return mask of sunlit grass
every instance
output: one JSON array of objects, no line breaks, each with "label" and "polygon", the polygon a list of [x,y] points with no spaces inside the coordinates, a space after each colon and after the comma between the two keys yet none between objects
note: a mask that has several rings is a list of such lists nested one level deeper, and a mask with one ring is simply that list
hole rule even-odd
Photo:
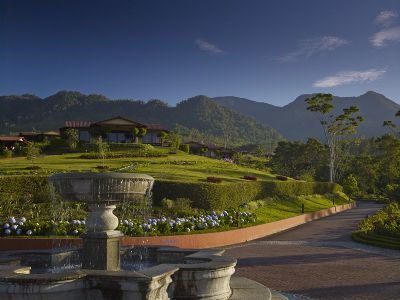
[{"label": "sunlit grass", "polygon": [[[117,170],[124,167],[133,165],[133,172],[137,172],[149,174],[157,179],[187,181],[200,181],[204,180],[209,176],[215,176],[223,178],[226,181],[241,181],[243,176],[251,174],[257,176],[259,180],[273,180],[275,176],[267,172],[205,157],[187,154],[180,152],[176,154],[171,154],[166,157],[157,157],[147,158],[143,157],[131,158],[110,158],[105,160],[105,165],[109,167],[109,170]],[[100,159],[84,159],[80,158],[81,153],[72,153],[74,154],[52,155],[42,156],[36,159],[33,163],[22,157],[7,159],[0,159],[0,174],[17,173],[32,173],[27,169],[33,165],[41,168],[39,172],[45,173],[97,171],[96,167],[101,166],[104,162]]]}]

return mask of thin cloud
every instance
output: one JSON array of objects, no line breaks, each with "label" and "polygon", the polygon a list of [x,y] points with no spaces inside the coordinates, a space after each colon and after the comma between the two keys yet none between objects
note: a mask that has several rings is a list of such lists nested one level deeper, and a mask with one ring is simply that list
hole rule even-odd
[{"label": "thin cloud", "polygon": [[317,81],[312,85],[315,87],[324,88],[328,88],[354,83],[358,83],[369,82],[374,81],[382,77],[386,71],[386,69],[370,69],[365,71],[345,71],[339,72],[332,76],[329,76]]},{"label": "thin cloud", "polygon": [[213,54],[223,54],[226,52],[220,48],[216,45],[208,42],[208,41],[201,39],[197,39],[196,38],[195,43],[198,47],[200,50]]},{"label": "thin cloud", "polygon": [[396,26],[398,27],[395,27],[384,29],[376,33],[372,36],[370,40],[373,46],[378,47],[382,47],[386,46],[389,42],[399,42],[400,40],[400,26]]},{"label": "thin cloud", "polygon": [[292,61],[302,57],[308,58],[314,55],[322,52],[331,51],[336,49],[349,43],[347,40],[334,36],[322,36],[324,37],[308,39],[300,40],[298,48],[295,50],[286,54],[286,55],[279,57],[276,60],[284,63]]},{"label": "thin cloud", "polygon": [[398,17],[397,11],[385,10],[379,13],[375,20],[375,23],[379,25],[387,27],[388,26],[392,25],[394,20]]}]

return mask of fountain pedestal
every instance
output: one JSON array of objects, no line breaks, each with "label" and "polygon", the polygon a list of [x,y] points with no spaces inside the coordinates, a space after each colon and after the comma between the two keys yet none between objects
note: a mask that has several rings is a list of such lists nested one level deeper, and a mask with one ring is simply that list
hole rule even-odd
[{"label": "fountain pedestal", "polygon": [[82,267],[85,269],[91,269],[113,271],[118,271],[120,268],[120,238],[124,235],[119,231],[115,230],[118,226],[118,218],[113,214],[113,210],[117,207],[114,205],[109,205],[105,202],[100,204],[89,204],[89,214],[87,222],[88,233],[82,236],[83,240],[83,250],[82,254],[83,258],[83,263]]},{"label": "fountain pedestal", "polygon": [[120,239],[123,235],[121,232],[113,230],[113,231],[93,233],[90,233],[83,236],[83,250],[82,254],[83,258],[82,263],[82,269],[91,269],[113,271],[118,271],[120,268]]}]

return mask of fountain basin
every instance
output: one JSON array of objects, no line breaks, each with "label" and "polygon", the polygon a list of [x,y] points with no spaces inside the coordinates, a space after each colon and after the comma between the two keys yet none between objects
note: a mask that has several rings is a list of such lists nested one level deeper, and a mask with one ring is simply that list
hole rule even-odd
[{"label": "fountain basin", "polygon": [[0,299],[15,300],[25,299],[42,300],[55,299],[59,300],[68,299],[84,300],[91,299],[107,300],[126,299],[202,299],[225,300],[231,296],[230,280],[236,264],[236,260],[222,255],[224,251],[216,250],[206,250],[198,251],[191,249],[181,249],[173,247],[154,248],[150,250],[152,258],[161,264],[139,271],[113,271],[80,269],[61,273],[29,274],[29,267],[23,268],[14,264],[0,270]]}]

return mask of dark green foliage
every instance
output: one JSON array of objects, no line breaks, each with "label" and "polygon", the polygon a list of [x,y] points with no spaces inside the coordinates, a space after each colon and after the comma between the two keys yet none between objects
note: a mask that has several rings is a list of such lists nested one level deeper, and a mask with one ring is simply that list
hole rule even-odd
[{"label": "dark green foliage", "polygon": [[349,198],[353,197],[354,195],[358,193],[359,189],[358,188],[358,184],[356,179],[354,175],[353,174],[349,174],[343,179],[342,184],[344,192],[349,196]]},{"label": "dark green foliage", "polygon": [[67,143],[70,150],[75,151],[78,146],[79,139],[79,135],[77,130],[73,128],[69,128],[64,132]]},{"label": "dark green foliage", "polygon": [[216,177],[207,177],[206,180],[207,182],[216,183],[220,183],[224,180],[222,178]]},{"label": "dark green foliage", "polygon": [[327,147],[320,143],[318,140],[310,138],[306,143],[302,142],[295,142],[283,141],[279,142],[274,155],[268,164],[274,173],[285,175],[291,177],[306,179],[327,180],[327,165],[328,151]]},{"label": "dark green foliage", "polygon": [[357,241],[364,243],[387,248],[400,249],[400,205],[397,203],[390,203],[390,204],[373,215],[365,218],[358,226],[358,230],[352,234],[352,238]]},{"label": "dark green foliage", "polygon": [[187,144],[182,144],[181,146],[180,144],[179,150],[180,150],[186,153],[189,153],[190,149],[190,146]]},{"label": "dark green foliage", "polygon": [[5,158],[10,158],[14,155],[13,154],[12,150],[8,149],[1,149],[0,152],[0,157]]},{"label": "dark green foliage", "polygon": [[376,234],[381,236],[385,236],[399,239],[400,244],[400,205],[397,203],[390,203],[390,204],[373,215],[368,217],[361,221],[358,227],[359,231],[360,231],[366,234]]}]

